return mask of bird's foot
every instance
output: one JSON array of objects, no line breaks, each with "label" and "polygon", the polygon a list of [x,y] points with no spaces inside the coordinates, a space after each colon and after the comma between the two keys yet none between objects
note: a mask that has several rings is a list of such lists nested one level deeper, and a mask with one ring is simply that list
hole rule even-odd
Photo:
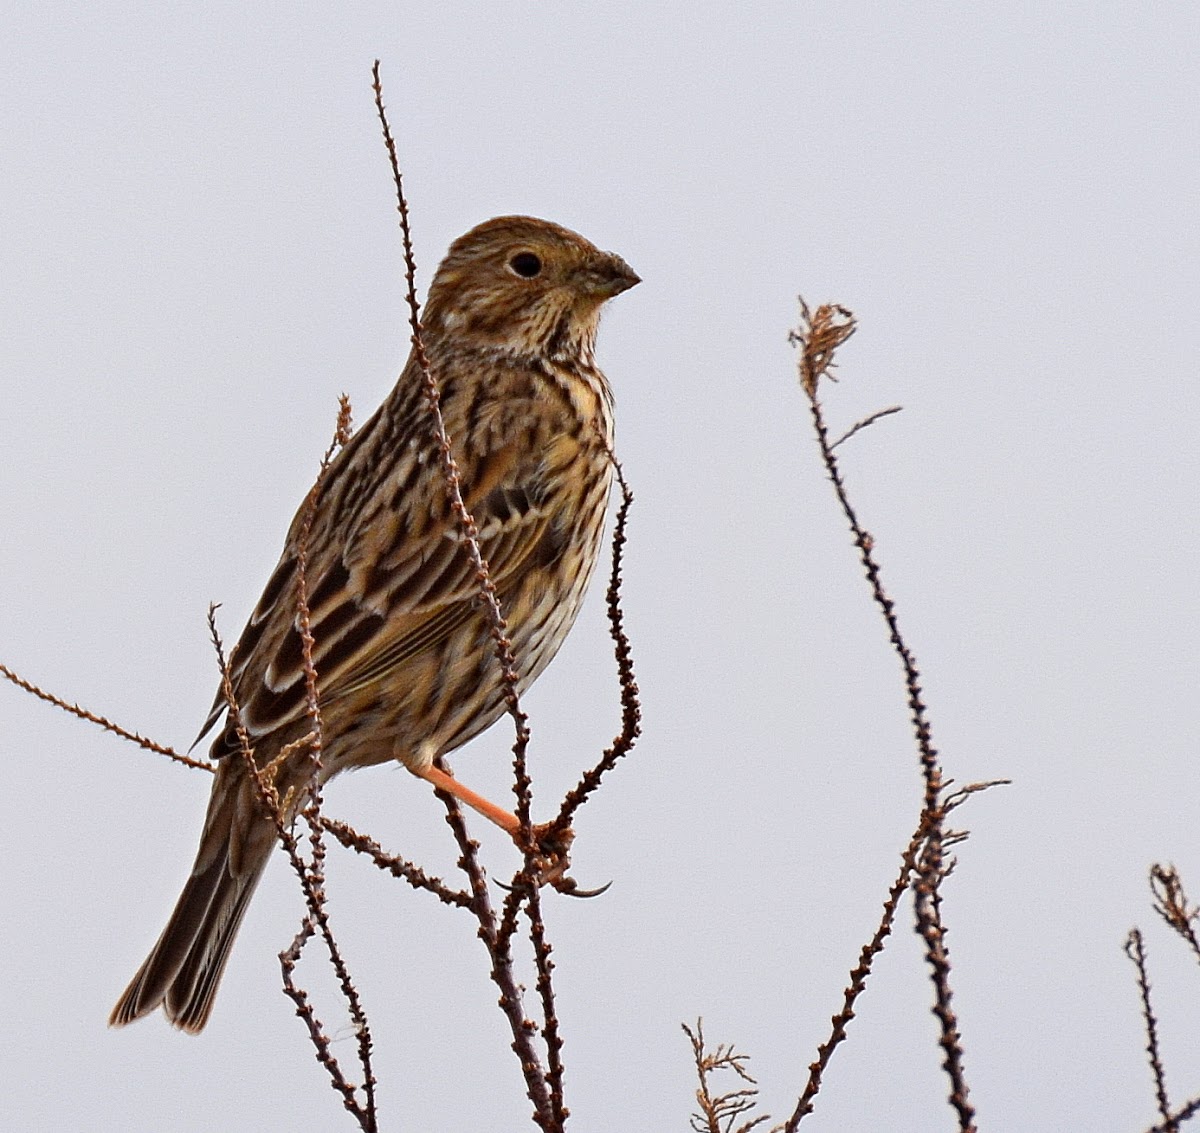
[{"label": "bird's foot", "polygon": [[561,894],[583,898],[599,896],[610,887],[611,882],[595,889],[581,889],[574,878],[569,876],[570,862],[569,852],[575,836],[572,827],[560,828],[553,822],[532,827],[536,851],[533,861],[535,881],[539,885],[549,885]]}]

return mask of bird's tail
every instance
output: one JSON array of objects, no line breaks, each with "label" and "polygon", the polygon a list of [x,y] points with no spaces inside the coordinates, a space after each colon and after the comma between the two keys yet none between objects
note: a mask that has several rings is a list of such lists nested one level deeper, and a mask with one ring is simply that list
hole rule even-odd
[{"label": "bird's tail", "polygon": [[237,931],[276,841],[273,823],[263,815],[248,777],[231,759],[219,768],[196,861],[164,931],[109,1016],[109,1026],[123,1026],[162,1007],[168,1020],[181,1030],[196,1034],[204,1028]]}]

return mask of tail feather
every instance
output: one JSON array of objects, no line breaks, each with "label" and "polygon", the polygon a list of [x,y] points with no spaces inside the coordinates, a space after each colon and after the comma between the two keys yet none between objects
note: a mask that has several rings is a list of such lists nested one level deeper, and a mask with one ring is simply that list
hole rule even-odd
[{"label": "tail feather", "polygon": [[213,902],[214,928],[203,941],[198,938],[168,989],[163,1005],[167,1018],[180,1029],[192,1033],[198,1033],[206,1023],[236,935],[266,863],[265,856],[252,875],[233,879],[226,872]]},{"label": "tail feather", "polygon": [[260,819],[246,827],[236,820],[240,790],[223,791],[217,782],[196,863],[164,931],[110,1014],[109,1026],[124,1026],[162,1007],[169,1022],[185,1032],[198,1033],[206,1024],[234,939],[274,846],[274,828]]}]

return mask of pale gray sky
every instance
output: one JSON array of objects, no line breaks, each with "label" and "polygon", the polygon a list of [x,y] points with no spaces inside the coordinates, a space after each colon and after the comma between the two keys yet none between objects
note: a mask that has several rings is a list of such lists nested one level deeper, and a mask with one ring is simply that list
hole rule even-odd
[{"label": "pale gray sky", "polygon": [[[619,449],[636,493],[625,595],[646,713],[643,743],[579,819],[575,864],[584,883],[615,882],[596,902],[549,901],[575,1131],[685,1129],[694,1085],[682,1020],[751,1053],[768,1111],[788,1114],[914,823],[921,790],[897,671],[815,453],[787,339],[797,296],[846,303],[862,320],[825,402],[835,427],[894,402],[906,408],[844,447],[845,470],[924,673],[937,742],[955,779],[1013,778],[960,813],[974,833],[945,896],[967,1070],[983,1130],[1141,1130],[1154,1118],[1132,970],[1120,947],[1134,922],[1147,931],[1169,1081],[1179,1101],[1200,1091],[1199,972],[1151,915],[1144,876],[1152,860],[1174,861],[1200,896],[1196,758],[1200,607],[1196,600],[1200,133],[1200,14],[1180,4],[807,4],[205,5],[14,3],[0,41],[0,359],[6,471],[0,484],[0,660],[58,692],[179,747],[194,737],[216,686],[203,612],[215,598],[231,639],[259,594],[347,391],[361,422],[391,385],[407,351],[392,187],[370,99],[369,66],[379,56],[410,193],[422,284],[452,238],[487,216],[517,211],[556,219],[626,257],[646,282],[610,307],[599,352],[617,393]],[[0,689],[6,916],[0,1126],[26,1130],[350,1129],[278,985],[276,952],[292,938],[300,906],[281,857],[257,894],[207,1032],[192,1040],[154,1019],[110,1033],[106,1014],[159,931],[194,854],[209,781],[109,738],[6,687]],[[384,1129],[529,1129],[519,1076],[470,923],[339,853],[331,864],[331,906],[374,1024]],[[924,968],[906,909],[805,1129],[951,1130]],[[618,725],[612,666],[598,591],[560,658],[530,697],[540,817]],[[336,782],[328,806],[432,869],[450,870],[454,852],[427,787],[382,768]],[[468,783],[504,792],[509,736],[501,725],[455,760]]]}]

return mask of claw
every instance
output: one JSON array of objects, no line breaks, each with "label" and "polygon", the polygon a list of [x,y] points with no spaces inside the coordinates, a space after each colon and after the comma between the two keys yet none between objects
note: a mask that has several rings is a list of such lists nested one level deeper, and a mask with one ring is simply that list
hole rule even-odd
[{"label": "claw", "polygon": [[[544,883],[548,880],[552,887],[561,895],[579,898],[592,898],[602,895],[610,889],[613,883],[612,881],[593,889],[580,889],[575,879],[570,877],[561,877],[556,880],[552,879],[540,879],[539,883]],[[515,891],[515,887],[509,884],[493,878],[493,884],[505,891],[510,893]]]},{"label": "claw", "polygon": [[575,879],[568,877],[562,877],[558,883],[552,883],[557,892],[565,896],[570,896],[580,898],[590,898],[600,896],[609,890],[614,882],[611,881],[597,888],[587,890],[579,888]]},{"label": "claw", "polygon": [[[533,881],[538,887],[548,884],[563,895],[584,898],[596,897],[607,891],[613,882],[594,889],[581,889],[575,879],[569,876],[567,872],[570,867],[569,852],[575,833],[570,827],[556,832],[552,823],[533,827],[533,834],[537,849],[533,862],[535,869]],[[514,892],[514,886],[496,881],[497,885],[508,892]]]}]

